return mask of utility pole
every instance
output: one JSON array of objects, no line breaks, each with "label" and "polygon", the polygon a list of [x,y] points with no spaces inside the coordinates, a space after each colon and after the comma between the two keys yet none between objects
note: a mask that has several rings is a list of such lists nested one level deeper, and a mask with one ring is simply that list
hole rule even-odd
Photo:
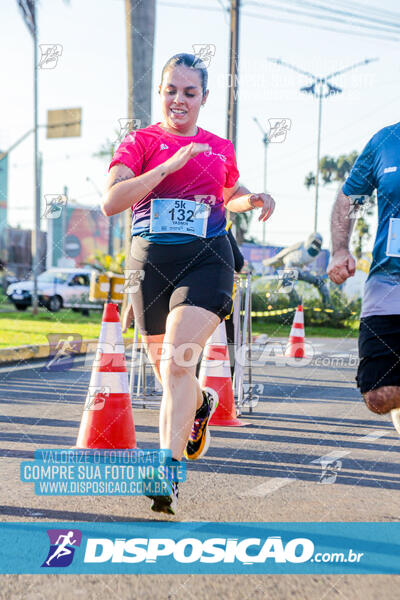
[{"label": "utility pole", "polygon": [[230,17],[230,46],[229,69],[228,100],[227,138],[232,141],[235,151],[237,143],[237,107],[238,85],[239,42],[239,29],[240,7],[240,0],[231,0]]},{"label": "utility pole", "polygon": [[38,311],[37,276],[38,276],[39,258],[40,215],[40,199],[41,195],[40,184],[40,161],[38,147],[38,43],[38,32],[36,10],[36,0],[18,0],[18,4],[20,8],[25,22],[33,38],[34,83],[34,169],[34,225],[32,233],[32,266],[33,282],[32,305],[32,314],[36,315]]},{"label": "utility pole", "polygon": [[[128,119],[140,119],[140,127],[147,127],[151,122],[151,108],[153,51],[154,43],[155,19],[155,0],[125,0],[125,10],[127,45],[128,87]],[[124,241],[125,251],[125,268],[126,270],[131,244],[131,223],[132,217],[130,208],[125,213]],[[122,311],[126,309],[128,302],[127,294],[123,294]]]},{"label": "utility pole", "polygon": [[[238,83],[239,47],[239,32],[240,10],[240,0],[231,0],[230,13],[230,43],[229,66],[228,91],[227,135],[227,137],[232,143],[236,153],[237,141],[237,111]],[[228,220],[231,220],[231,213],[227,211]],[[235,222],[235,231],[237,224]]]},{"label": "utility pole", "polygon": [[34,227],[32,233],[32,258],[33,284],[32,307],[32,314],[37,316],[38,310],[38,293],[37,282],[39,262],[39,247],[40,225],[40,201],[41,197],[40,174],[40,163],[38,145],[38,51],[37,36],[38,32],[37,27],[36,10],[35,1],[32,3],[34,30],[33,36],[34,50],[34,165],[35,175],[34,179],[35,191],[34,216],[35,214]]},{"label": "utility pole", "polygon": [[315,196],[314,219],[314,232],[317,232],[318,218],[319,184],[320,160],[321,125],[322,123],[322,99],[332,95],[342,93],[342,89],[329,83],[329,80],[351,70],[378,60],[377,58],[367,59],[363,61],[344,68],[340,70],[323,77],[319,77],[311,73],[302,70],[295,66],[278,59],[270,58],[268,60],[278,65],[283,66],[312,79],[312,84],[301,88],[300,92],[309,93],[318,99],[318,120],[317,143],[317,163],[315,179]]}]

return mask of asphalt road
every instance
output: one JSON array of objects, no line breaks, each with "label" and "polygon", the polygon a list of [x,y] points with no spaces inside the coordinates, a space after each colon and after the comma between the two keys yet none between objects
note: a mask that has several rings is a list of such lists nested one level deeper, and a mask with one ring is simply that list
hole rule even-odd
[{"label": "asphalt road", "polygon": [[[313,339],[314,358],[305,366],[288,366],[284,360],[265,352],[260,348],[254,352],[254,390],[259,399],[251,415],[246,410],[242,417],[250,425],[239,428],[212,427],[212,444],[205,458],[188,466],[187,482],[181,485],[178,516],[170,519],[181,521],[398,521],[400,517],[400,471],[399,464],[400,440],[387,417],[380,417],[367,411],[355,386],[356,341],[347,339]],[[5,521],[152,521],[164,518],[149,511],[149,499],[140,497],[35,497],[32,484],[19,482],[19,461],[33,458],[34,450],[40,448],[68,448],[75,444],[91,371],[78,359],[71,370],[61,372],[47,371],[43,362],[0,368],[0,520]],[[397,576],[289,575],[282,576],[120,575],[87,576],[3,575],[0,579],[0,599],[36,600],[73,598],[98,599],[210,599],[271,600],[288,598],[369,600],[381,595],[391,598],[399,597]],[[134,416],[138,446],[156,449],[158,442],[158,410],[134,408]]]}]

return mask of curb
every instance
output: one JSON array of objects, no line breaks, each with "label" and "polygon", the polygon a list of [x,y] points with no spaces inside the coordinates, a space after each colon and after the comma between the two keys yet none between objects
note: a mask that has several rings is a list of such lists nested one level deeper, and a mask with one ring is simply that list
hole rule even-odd
[{"label": "curb", "polygon": [[[0,365],[5,365],[5,364],[31,360],[34,359],[39,359],[48,358],[50,354],[49,350],[50,350],[49,344],[39,344],[35,345],[27,345],[14,347],[2,348],[0,350]],[[82,340],[80,350],[74,356],[95,352],[98,343],[98,339],[90,339],[88,340]],[[133,342],[129,339],[123,339],[125,348],[131,346]]]}]

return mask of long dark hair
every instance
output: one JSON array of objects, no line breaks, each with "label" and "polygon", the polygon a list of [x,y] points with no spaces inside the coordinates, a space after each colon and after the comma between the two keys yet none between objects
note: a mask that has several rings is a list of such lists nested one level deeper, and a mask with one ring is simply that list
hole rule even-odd
[{"label": "long dark hair", "polygon": [[183,65],[187,67],[191,68],[199,72],[201,80],[202,88],[202,92],[203,96],[205,95],[207,90],[208,76],[208,72],[206,67],[203,61],[199,58],[192,54],[184,53],[180,53],[171,57],[166,63],[162,71],[161,78],[161,85],[163,80],[165,72],[172,68],[176,66]]}]

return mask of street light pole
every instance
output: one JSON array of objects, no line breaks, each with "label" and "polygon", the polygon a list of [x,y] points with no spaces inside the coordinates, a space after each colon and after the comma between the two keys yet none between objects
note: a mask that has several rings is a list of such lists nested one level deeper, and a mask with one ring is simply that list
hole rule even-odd
[{"label": "street light pole", "polygon": [[[19,6],[24,20],[32,36],[33,42],[34,80],[34,105],[33,109],[34,117],[34,126],[33,130],[34,134],[34,226],[32,232],[32,269],[33,281],[32,304],[32,314],[36,315],[38,311],[37,276],[38,276],[39,256],[40,215],[40,203],[41,193],[40,176],[41,160],[39,156],[38,145],[38,43],[38,32],[37,21],[36,0],[17,0]],[[24,135],[13,147],[24,139]]]},{"label": "street light pole", "polygon": [[[238,80],[239,48],[239,40],[240,0],[231,0],[230,11],[230,39],[229,62],[228,97],[227,126],[227,137],[232,143],[236,153],[237,145],[237,116]],[[237,233],[237,218],[235,214],[235,219],[233,222],[235,236]],[[229,210],[227,212],[227,219],[231,220],[232,216]]]},{"label": "street light pole", "polygon": [[32,262],[33,284],[32,307],[32,314],[35,315],[38,313],[38,293],[37,282],[39,262],[39,247],[40,225],[40,200],[41,196],[40,183],[38,140],[38,52],[37,41],[38,33],[35,2],[32,2],[33,35],[34,53],[33,51],[34,61],[34,173],[34,183],[35,187],[34,204],[34,227],[32,233]]},{"label": "street light pole", "polygon": [[305,71],[291,64],[285,62],[280,59],[269,58],[268,61],[272,62],[278,65],[286,67],[300,74],[312,79],[313,83],[300,89],[300,91],[314,95],[319,100],[318,119],[317,154],[317,165],[315,179],[315,198],[314,221],[314,231],[317,232],[318,220],[319,181],[320,163],[320,150],[321,134],[322,112],[322,99],[335,94],[341,93],[342,89],[329,83],[330,79],[361,66],[366,65],[379,59],[366,59],[361,62],[348,66],[325,77],[318,77],[311,73]]},{"label": "street light pole", "polygon": [[[268,135],[256,117],[253,117],[253,119],[259,128],[263,135],[262,141],[264,145],[264,181],[263,190],[266,195],[267,193],[267,157],[269,140]],[[266,243],[266,222],[264,221],[262,225],[262,242],[264,246]]]},{"label": "street light pole", "polygon": [[318,214],[319,188],[320,157],[321,130],[322,114],[322,101],[323,95],[322,90],[324,84],[320,83],[319,88],[319,99],[318,122],[318,127],[317,150],[317,160],[315,180],[315,198],[314,221],[314,231],[317,232]]},{"label": "street light pole", "polygon": [[240,7],[240,0],[231,0],[230,19],[230,46],[229,71],[228,100],[227,136],[236,150],[237,136],[237,113],[238,81],[239,46],[239,29]]}]

